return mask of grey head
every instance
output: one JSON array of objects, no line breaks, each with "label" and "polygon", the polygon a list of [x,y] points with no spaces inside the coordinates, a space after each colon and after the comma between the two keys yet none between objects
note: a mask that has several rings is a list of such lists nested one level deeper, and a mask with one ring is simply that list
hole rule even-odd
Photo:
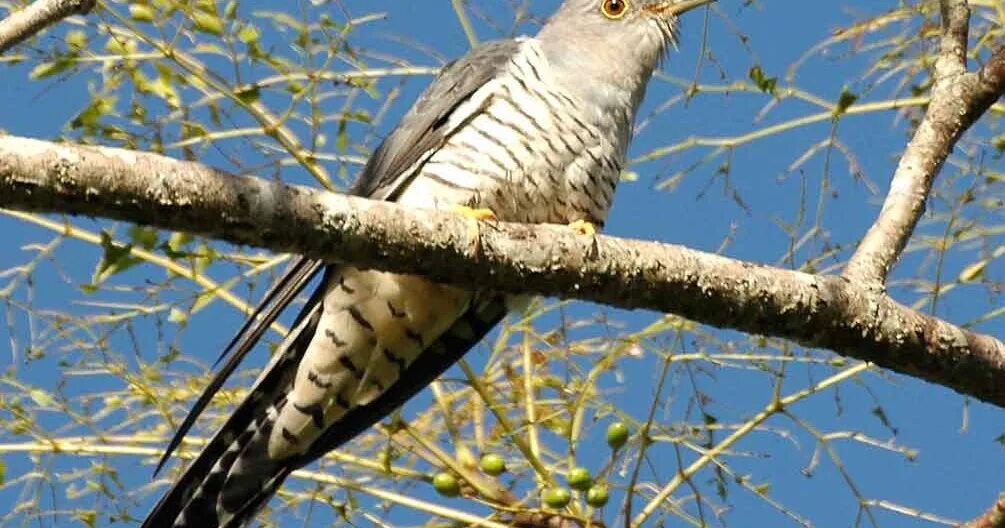
[{"label": "grey head", "polygon": [[646,84],[668,49],[674,44],[677,36],[677,17],[687,11],[715,0],[566,0],[542,28],[537,36],[553,70],[567,87],[575,88],[580,94],[600,106],[622,106],[627,102],[636,108],[644,93]]}]

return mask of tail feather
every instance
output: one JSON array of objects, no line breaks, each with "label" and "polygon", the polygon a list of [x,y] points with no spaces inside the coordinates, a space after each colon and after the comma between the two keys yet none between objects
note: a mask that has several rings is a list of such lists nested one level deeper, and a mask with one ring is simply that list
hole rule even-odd
[{"label": "tail feather", "polygon": [[[323,263],[300,257],[289,267],[284,275],[266,295],[226,347],[217,360],[217,365],[232,352],[233,353],[200,396],[176,432],[154,470],[155,477],[187,434],[199,416],[236,368],[280,313],[303,289],[313,278],[322,267]],[[313,303],[308,303],[307,307],[299,316],[293,327],[300,324],[302,318],[307,314]],[[262,320],[257,319],[261,314]]]},{"label": "tail feather", "polygon": [[277,415],[286,403],[285,394],[289,391],[300,360],[318,324],[320,302],[309,303],[303,316],[281,352],[275,357],[246,398],[167,494],[160,501],[143,524],[144,528],[181,527],[238,528],[250,523],[292,471],[335,449],[362,432],[401,405],[440,375],[486,335],[506,313],[506,305],[502,296],[484,296],[475,301],[457,321],[401,372],[399,379],[372,401],[355,407],[330,426],[299,455],[277,460],[268,456],[268,439]]},{"label": "tail feather", "polygon": [[288,339],[288,345],[274,357],[245,399],[166,494],[161,499],[144,522],[143,528],[164,528],[174,526],[195,526],[211,528],[224,525],[218,517],[216,505],[232,466],[254,437],[255,433],[268,423],[268,417],[275,415],[275,404],[281,400],[296,371],[296,367],[314,332],[320,313],[320,302],[314,302],[305,306],[305,315]]}]

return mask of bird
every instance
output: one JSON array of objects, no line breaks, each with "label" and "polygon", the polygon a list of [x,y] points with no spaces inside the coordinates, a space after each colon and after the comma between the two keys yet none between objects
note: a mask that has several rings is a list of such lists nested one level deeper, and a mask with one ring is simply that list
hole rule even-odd
[{"label": "bird", "polygon": [[[652,75],[676,41],[678,16],[713,0],[564,0],[533,36],[491,41],[476,46],[459,59],[446,65],[369,158],[350,194],[409,207],[455,211],[473,219],[491,218],[511,222],[566,224],[587,235],[604,226],[626,158],[636,114]],[[160,470],[215,394],[268,327],[319,274],[321,280],[296,317],[290,331],[241,402],[147,516],[142,527],[242,527],[250,523],[292,472],[337,448],[389,414],[439,376],[485,336],[508,312],[512,296],[437,283],[420,276],[386,272],[298,257],[273,286],[221,354],[222,365],[182,423],[157,466]]]}]

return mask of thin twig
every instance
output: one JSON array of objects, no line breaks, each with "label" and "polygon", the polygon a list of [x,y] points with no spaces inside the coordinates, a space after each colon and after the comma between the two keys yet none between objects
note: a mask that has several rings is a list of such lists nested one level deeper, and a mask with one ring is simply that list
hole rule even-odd
[{"label": "thin twig", "polygon": [[980,72],[966,71],[966,54],[970,12],[966,0],[941,0],[943,34],[940,41],[940,51],[936,60],[931,100],[925,115],[899,162],[891,183],[889,192],[877,219],[863,239],[844,272],[844,276],[866,287],[882,290],[889,272],[898,260],[924,211],[935,179],[959,138],[1005,91],[1005,50],[998,50]]},{"label": "thin twig", "polygon": [[[230,291],[231,284],[220,284],[200,272],[195,268],[183,265],[174,260],[136,246],[128,246],[128,252],[130,256],[162,268],[168,272],[191,280],[202,288],[201,296],[205,307],[215,298],[220,298],[244,314],[250,314],[255,308]],[[33,214],[18,211],[0,210],[0,214],[9,216],[100,247],[103,242],[102,237],[98,234],[78,226],[67,223],[59,222]],[[248,271],[245,277],[264,272],[288,260],[289,256],[281,256],[272,258]],[[288,333],[288,329],[280,323],[274,321],[269,327],[279,335],[284,336]],[[113,239],[111,243],[125,247],[126,245]]]},{"label": "thin twig", "polygon": [[788,406],[836,385],[841,382],[866,371],[870,366],[866,363],[861,363],[842,371],[811,387],[797,392],[769,404],[759,413],[751,418],[735,431],[716,445],[704,453],[701,457],[686,468],[682,470],[655,495],[632,520],[629,526],[633,528],[641,527],[645,522],[677,488],[733,445],[769,418],[782,411]]},{"label": "thin twig", "polygon": [[479,42],[477,35],[464,8],[464,0],[452,0],[452,6],[458,18],[460,24],[471,47],[477,46]]}]

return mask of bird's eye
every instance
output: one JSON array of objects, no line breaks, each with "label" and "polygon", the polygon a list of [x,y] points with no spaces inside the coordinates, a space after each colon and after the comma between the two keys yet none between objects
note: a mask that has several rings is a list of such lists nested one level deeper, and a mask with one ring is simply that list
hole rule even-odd
[{"label": "bird's eye", "polygon": [[622,18],[627,13],[629,6],[628,0],[602,0],[602,13],[609,19],[616,20]]}]

